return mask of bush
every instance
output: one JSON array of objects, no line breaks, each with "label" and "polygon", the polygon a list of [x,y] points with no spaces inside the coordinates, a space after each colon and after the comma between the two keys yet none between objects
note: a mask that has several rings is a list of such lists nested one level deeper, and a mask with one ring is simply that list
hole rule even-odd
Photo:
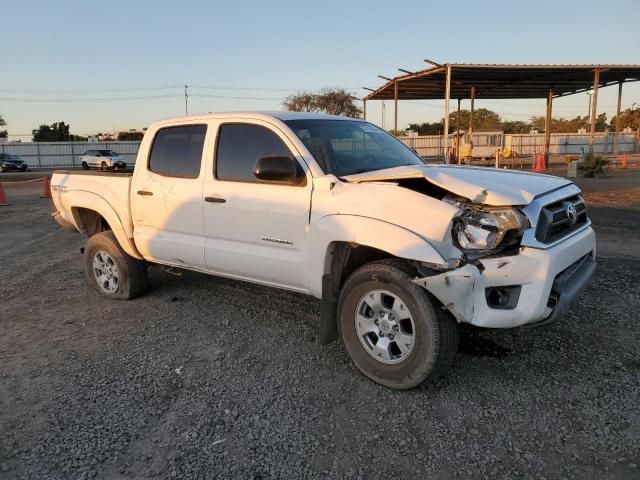
[{"label": "bush", "polygon": [[582,174],[586,178],[594,178],[598,176],[606,176],[606,168],[610,161],[606,159],[601,156],[597,156],[592,153],[588,153],[585,157],[583,161],[578,164],[578,169]]}]

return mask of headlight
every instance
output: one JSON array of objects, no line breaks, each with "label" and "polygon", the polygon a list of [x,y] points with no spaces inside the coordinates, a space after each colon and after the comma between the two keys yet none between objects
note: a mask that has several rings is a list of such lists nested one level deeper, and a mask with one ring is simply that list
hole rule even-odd
[{"label": "headlight", "polygon": [[525,216],[517,210],[512,208],[484,209],[469,205],[464,205],[462,214],[454,220],[453,233],[455,238],[462,249],[477,250],[492,250],[497,248],[505,238],[509,232],[521,232],[528,227],[528,222]]}]

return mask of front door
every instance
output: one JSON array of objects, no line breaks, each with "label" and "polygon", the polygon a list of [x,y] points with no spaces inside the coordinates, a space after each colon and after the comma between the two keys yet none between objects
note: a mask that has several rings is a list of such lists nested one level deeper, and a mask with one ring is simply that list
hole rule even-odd
[{"label": "front door", "polygon": [[145,258],[167,264],[189,267],[204,268],[204,230],[202,212],[202,162],[207,125],[183,125],[160,128],[155,134],[146,167],[138,165],[132,188],[132,206],[135,242],[139,250]]},{"label": "front door", "polygon": [[[303,254],[307,238],[312,182],[306,166],[290,140],[278,128],[257,120],[251,123],[221,123],[218,130],[213,167],[203,182],[203,194],[205,201],[203,208],[205,235],[205,259],[207,267],[211,271],[239,278],[305,291]],[[300,173],[300,181],[295,184],[286,184],[259,180],[254,174],[254,167],[260,157],[285,156],[296,160]]]}]

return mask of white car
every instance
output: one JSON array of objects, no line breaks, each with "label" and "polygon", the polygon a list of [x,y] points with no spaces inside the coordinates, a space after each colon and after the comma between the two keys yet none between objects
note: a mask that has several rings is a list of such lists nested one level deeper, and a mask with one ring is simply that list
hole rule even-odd
[{"label": "white car", "polygon": [[126,163],[124,157],[123,157],[112,150],[104,149],[96,149],[94,150],[87,150],[80,159],[82,168],[86,170],[90,168],[98,168],[102,170],[115,169],[126,169]]},{"label": "white car", "polygon": [[579,189],[569,180],[551,176],[478,167],[429,166],[397,139],[368,122],[343,117],[289,112],[265,113],[214,113],[153,123],[142,140],[133,174],[80,175],[72,171],[56,171],[51,182],[56,221],[65,228],[76,229],[89,237],[84,252],[85,273],[91,287],[106,298],[130,299],[142,294],[147,286],[147,265],[156,264],[192,270],[302,292],[321,299],[319,342],[325,344],[340,336],[355,365],[371,379],[390,388],[405,389],[437,378],[448,369],[457,354],[459,322],[493,329],[538,325],[560,320],[589,281],[595,268],[595,236]]}]

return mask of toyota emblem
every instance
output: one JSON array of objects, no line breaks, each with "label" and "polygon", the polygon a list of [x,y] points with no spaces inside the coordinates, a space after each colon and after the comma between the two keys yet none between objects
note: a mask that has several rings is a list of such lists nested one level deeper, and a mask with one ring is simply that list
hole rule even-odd
[{"label": "toyota emblem", "polygon": [[578,214],[576,209],[576,205],[573,203],[569,203],[566,208],[566,212],[569,222],[573,225],[577,222],[578,218]]}]

